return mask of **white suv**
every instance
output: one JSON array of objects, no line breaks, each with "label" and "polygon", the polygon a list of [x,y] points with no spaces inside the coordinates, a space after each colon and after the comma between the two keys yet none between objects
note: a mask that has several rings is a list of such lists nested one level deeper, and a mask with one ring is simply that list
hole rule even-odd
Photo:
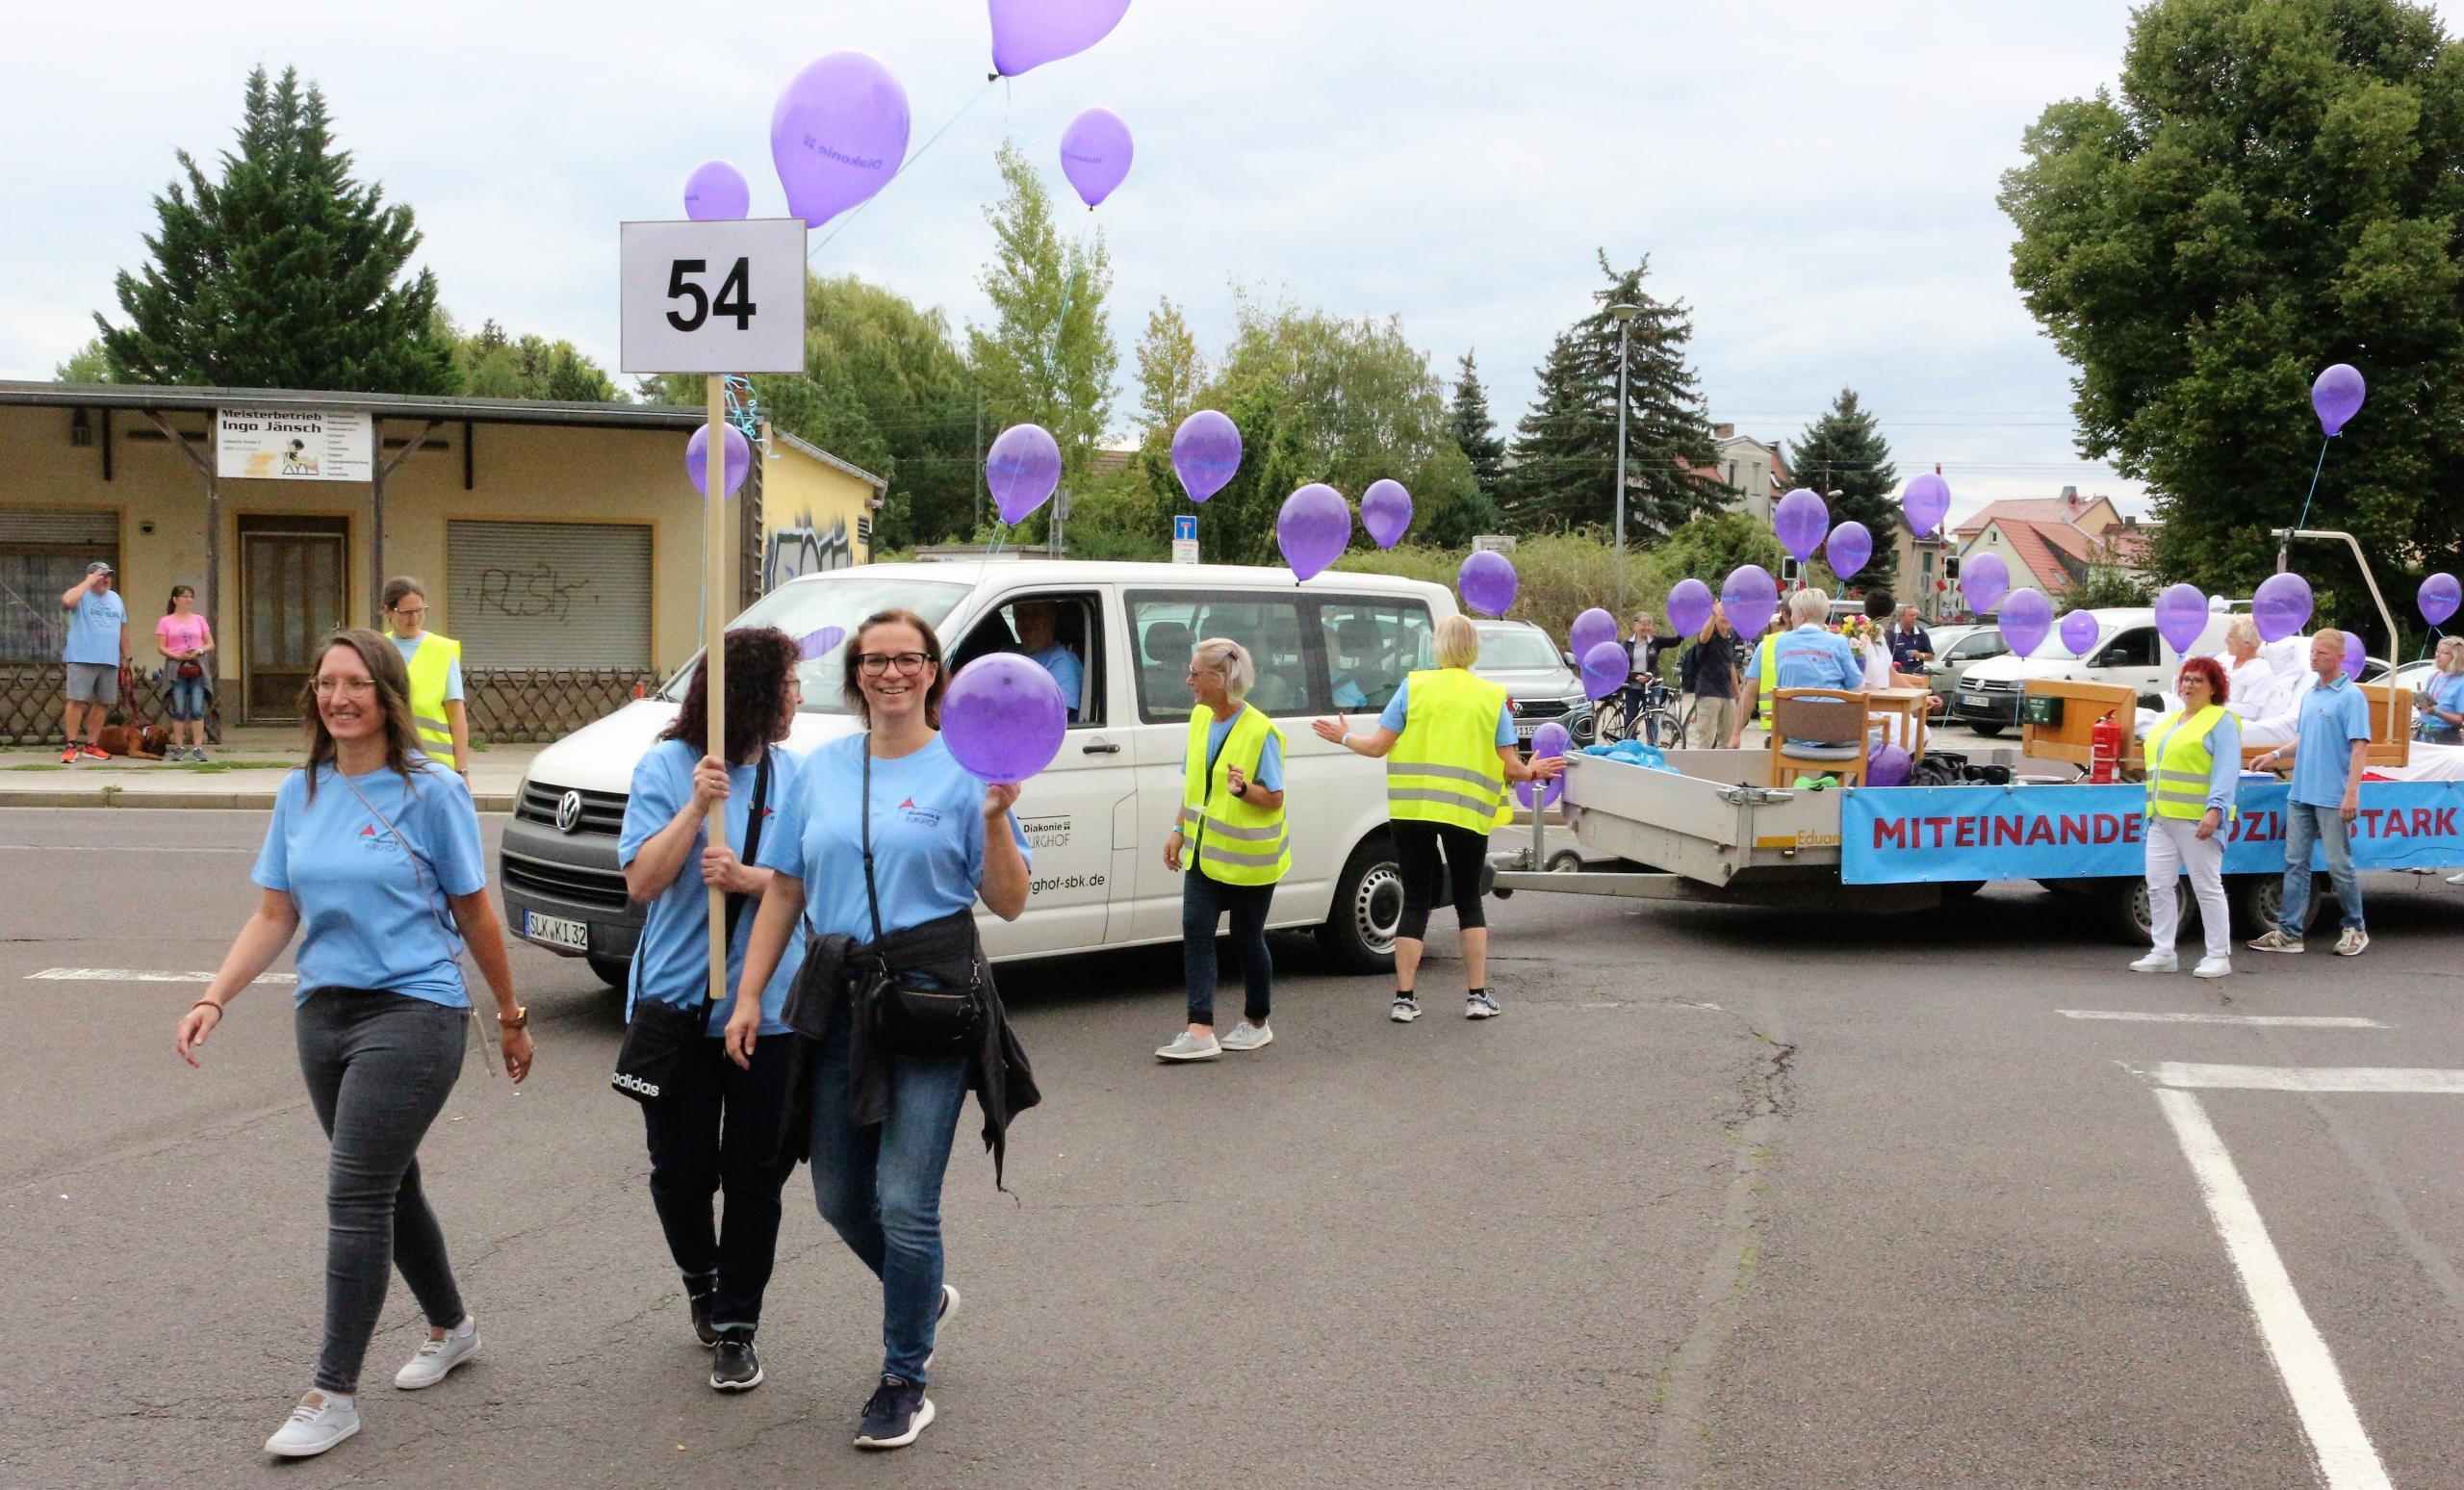
[{"label": "white suv", "polygon": [[[1950,699],[1950,718],[1989,737],[2016,727],[2019,696],[2029,679],[2053,679],[2120,684],[2140,694],[2163,694],[2171,688],[2184,655],[2163,641],[2151,607],[2121,607],[2092,610],[2098,626],[2095,641],[2082,653],[2074,655],[2054,629],[2028,658],[2011,653],[1979,662],[1965,670]],[[2211,655],[2220,650],[2231,616],[2213,612],[2188,655]]]}]

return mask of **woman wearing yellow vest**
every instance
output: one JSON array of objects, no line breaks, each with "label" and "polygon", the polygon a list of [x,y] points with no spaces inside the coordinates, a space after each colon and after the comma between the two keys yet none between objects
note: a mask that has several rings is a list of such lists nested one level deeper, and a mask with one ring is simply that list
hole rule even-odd
[{"label": "woman wearing yellow vest", "polygon": [[2145,865],[2152,927],[2153,950],[2130,965],[2135,972],[2176,972],[2177,877],[2187,867],[2199,910],[2205,951],[2193,975],[2216,979],[2231,974],[2228,912],[2221,878],[2226,824],[2232,820],[2241,769],[2240,723],[2225,707],[2230,684],[2214,657],[2186,658],[2176,686],[2185,707],[2159,720],[2145,736],[2146,785]]},{"label": "woman wearing yellow vest", "polygon": [[1472,621],[1456,614],[1438,621],[1434,635],[1435,670],[1414,671],[1390,701],[1374,730],[1355,737],[1341,719],[1321,719],[1313,727],[1321,737],[1367,758],[1386,758],[1390,824],[1404,897],[1396,941],[1397,994],[1389,1016],[1398,1023],[1420,1017],[1415,980],[1442,871],[1450,878],[1468,978],[1466,1017],[1484,1020],[1502,1011],[1486,986],[1487,936],[1479,887],[1491,828],[1511,817],[1504,787],[1508,782],[1553,780],[1564,768],[1561,757],[1525,761],[1518,751],[1506,690],[1472,673],[1480,646]]},{"label": "woman wearing yellow vest", "polygon": [[[1274,886],[1291,868],[1284,811],[1283,734],[1261,711],[1244,702],[1257,676],[1251,656],[1239,643],[1219,638],[1200,641],[1194,650],[1186,681],[1195,700],[1185,752],[1183,806],[1164,851],[1166,866],[1184,875],[1183,916],[1188,1028],[1155,1052],[1161,1061],[1214,1061],[1223,1050],[1251,1051],[1270,1042],[1271,960],[1264,936]],[[1216,927],[1227,912],[1245,983],[1244,1019],[1219,1040],[1214,1031],[1214,995],[1219,969]]]},{"label": "woman wearing yellow vest", "polygon": [[459,642],[424,629],[427,605],[421,581],[406,576],[388,579],[381,596],[388,622],[388,633],[401,653],[409,672],[413,720],[421,750],[434,759],[449,752],[452,769],[467,777],[471,765]]}]

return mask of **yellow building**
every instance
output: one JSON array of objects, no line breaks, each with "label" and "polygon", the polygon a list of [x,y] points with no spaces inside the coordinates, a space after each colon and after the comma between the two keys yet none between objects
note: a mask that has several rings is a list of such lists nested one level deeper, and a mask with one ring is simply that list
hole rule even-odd
[{"label": "yellow building", "polygon": [[[430,629],[461,640],[475,735],[552,735],[598,716],[683,664],[699,646],[702,501],[682,472],[686,441],[705,414],[696,408],[256,390],[0,382],[0,738],[45,741],[58,735],[64,616],[57,601],[95,558],[116,565],[140,673],[161,666],[152,632],[174,584],[194,585],[215,627],[218,722],[259,724],[295,720],[308,654],[335,626],[374,623],[383,579],[407,573],[426,583]],[[788,575],[865,561],[885,482],[791,436],[773,434],[743,492],[738,604]]]}]

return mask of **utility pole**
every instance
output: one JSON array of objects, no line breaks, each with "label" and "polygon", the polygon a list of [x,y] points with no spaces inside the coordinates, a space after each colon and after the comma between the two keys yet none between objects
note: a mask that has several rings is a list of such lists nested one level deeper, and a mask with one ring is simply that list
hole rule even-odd
[{"label": "utility pole", "polygon": [[1610,305],[1609,313],[1619,325],[1618,411],[1618,431],[1615,474],[1614,532],[1618,610],[1622,628],[1627,607],[1625,522],[1627,491],[1626,467],[1627,459],[1628,392],[1630,326],[1631,320],[1640,315],[1642,307],[1623,302]]}]

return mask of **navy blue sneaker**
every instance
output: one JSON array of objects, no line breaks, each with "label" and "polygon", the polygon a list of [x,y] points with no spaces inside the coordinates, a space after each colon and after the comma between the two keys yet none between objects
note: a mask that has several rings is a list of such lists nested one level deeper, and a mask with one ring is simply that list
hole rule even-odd
[{"label": "navy blue sneaker", "polygon": [[898,1449],[912,1443],[935,1419],[936,1411],[922,1385],[892,1374],[886,1374],[864,1407],[860,1431],[854,1441],[856,1447],[876,1450]]}]

